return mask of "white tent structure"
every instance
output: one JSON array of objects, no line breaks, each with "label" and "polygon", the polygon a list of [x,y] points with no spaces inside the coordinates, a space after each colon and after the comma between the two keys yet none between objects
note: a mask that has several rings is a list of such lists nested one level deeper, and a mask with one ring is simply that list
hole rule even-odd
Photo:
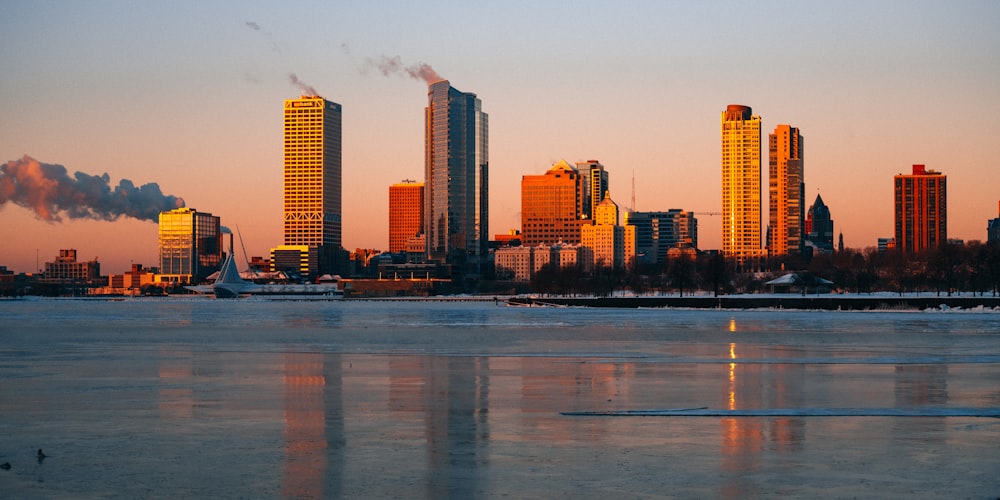
[{"label": "white tent structure", "polygon": [[766,282],[765,285],[771,287],[772,293],[800,293],[804,295],[808,293],[816,294],[823,293],[829,293],[834,284],[833,282],[816,276],[808,275],[805,276],[794,273],[790,273],[776,279]]}]

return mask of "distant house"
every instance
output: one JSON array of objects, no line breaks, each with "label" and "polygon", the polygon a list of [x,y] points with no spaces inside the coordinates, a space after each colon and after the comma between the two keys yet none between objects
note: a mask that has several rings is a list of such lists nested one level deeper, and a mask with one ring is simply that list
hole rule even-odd
[{"label": "distant house", "polygon": [[833,282],[813,275],[801,275],[794,273],[790,273],[776,279],[766,282],[765,285],[771,287],[771,293],[799,293],[803,295],[808,294],[830,293],[831,289],[834,284]]}]

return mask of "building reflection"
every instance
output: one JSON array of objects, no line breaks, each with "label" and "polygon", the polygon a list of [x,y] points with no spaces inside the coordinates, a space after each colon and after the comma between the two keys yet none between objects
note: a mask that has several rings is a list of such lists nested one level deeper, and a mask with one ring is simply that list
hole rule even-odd
[{"label": "building reflection", "polygon": [[340,356],[315,353],[285,353],[284,358],[283,376],[284,384],[284,432],[285,454],[282,494],[286,497],[307,498],[340,497],[342,492],[345,438],[342,405],[342,371]]},{"label": "building reflection", "polygon": [[[947,405],[949,399],[948,386],[948,364],[923,364],[921,365],[896,365],[894,369],[895,378],[894,387],[894,399],[896,408],[935,407]],[[945,425],[945,418],[922,418],[915,421],[908,419],[894,419],[894,428],[904,442],[917,431],[921,431],[928,444],[942,442],[947,433],[941,432]]]},{"label": "building reflection", "polygon": [[489,374],[488,357],[434,357],[429,360],[429,368],[423,396],[425,400],[425,433],[427,445],[428,478],[426,485],[426,496],[430,498],[454,497],[459,498],[473,498],[478,490],[478,466],[488,461],[489,427],[488,422]]},{"label": "building reflection", "polygon": [[[805,440],[805,420],[801,417],[725,417],[720,419],[722,440],[721,457],[723,470],[735,474],[722,485],[722,497],[741,497],[754,492],[754,486],[744,478],[743,473],[759,470],[765,452],[791,453],[800,450]],[[800,408],[806,403],[806,391],[804,385],[804,367],[802,363],[754,362],[761,354],[750,357],[742,357],[740,347],[736,342],[729,344],[728,381],[724,397],[730,410]],[[775,358],[793,358],[797,355],[786,347],[779,346],[766,354]],[[735,322],[731,321],[729,331],[735,331]]]},{"label": "building reflection", "polygon": [[157,403],[160,417],[164,419],[188,419],[192,418],[195,405],[193,391],[190,380],[193,375],[193,358],[190,350],[160,349],[158,353],[158,375],[160,383],[157,390]]}]

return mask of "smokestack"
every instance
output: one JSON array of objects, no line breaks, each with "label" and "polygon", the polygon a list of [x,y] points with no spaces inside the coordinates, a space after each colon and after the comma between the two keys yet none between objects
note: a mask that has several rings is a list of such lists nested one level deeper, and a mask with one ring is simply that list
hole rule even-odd
[{"label": "smokestack", "polygon": [[402,61],[400,56],[389,57],[384,55],[377,60],[367,57],[365,66],[362,72],[366,74],[369,69],[374,68],[378,70],[383,76],[406,76],[412,79],[420,80],[428,84],[443,80],[443,79],[429,64],[421,62],[411,65],[405,65]]},{"label": "smokestack", "polygon": [[112,221],[124,216],[142,220],[156,222],[160,212],[184,207],[184,200],[174,196],[164,195],[156,183],[148,183],[138,187],[129,179],[122,179],[113,190],[109,184],[109,177],[107,173],[97,177],[77,171],[71,178],[63,165],[42,163],[26,155],[19,160],[12,160],[0,166],[0,208],[8,202],[33,210],[38,218],[50,222],[62,221],[61,213],[71,218],[85,218]]}]

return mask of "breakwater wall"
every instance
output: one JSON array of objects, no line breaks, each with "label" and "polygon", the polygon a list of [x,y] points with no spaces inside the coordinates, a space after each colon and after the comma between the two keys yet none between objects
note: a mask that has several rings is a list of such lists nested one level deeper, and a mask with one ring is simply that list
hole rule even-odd
[{"label": "breakwater wall", "polygon": [[560,306],[630,308],[685,308],[718,309],[788,309],[811,310],[920,310],[950,308],[971,309],[981,307],[989,309],[1000,308],[1000,297],[946,296],[922,296],[916,297],[817,295],[798,296],[794,295],[777,297],[773,295],[764,296],[743,295],[739,296],[645,297],[515,297],[508,300],[508,304],[519,306]]}]

